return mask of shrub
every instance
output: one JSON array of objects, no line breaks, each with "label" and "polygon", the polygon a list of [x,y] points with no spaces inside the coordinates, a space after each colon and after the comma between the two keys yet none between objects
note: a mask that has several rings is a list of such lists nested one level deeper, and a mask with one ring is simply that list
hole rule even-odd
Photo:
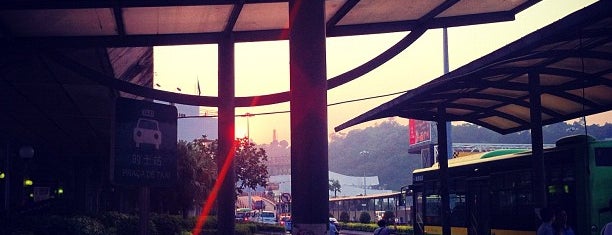
[{"label": "shrub", "polygon": [[67,221],[67,226],[68,234],[97,235],[101,235],[107,233],[104,226],[101,222],[96,219],[86,216],[74,216]]},{"label": "shrub", "polygon": [[[366,224],[358,223],[348,223],[343,225],[343,229],[350,230],[369,232],[370,233],[374,231],[374,230],[379,227],[375,224],[373,223]],[[397,227],[396,234],[401,235],[413,235],[413,230],[411,226],[403,225],[398,225],[393,228]]]},{"label": "shrub", "polygon": [[257,233],[258,231],[258,227],[255,223],[249,222],[245,223],[242,223],[238,224],[237,222],[236,226],[237,228],[239,227],[248,229],[250,232],[250,234]]},{"label": "shrub", "polygon": [[49,216],[26,216],[14,218],[11,225],[14,232],[19,231],[17,234],[26,234],[29,232],[35,234],[41,234],[43,235],[55,233],[62,234],[69,234],[69,222],[67,218],[53,215]]},{"label": "shrub", "polygon": [[[216,216],[207,216],[206,219],[205,224],[204,222],[203,228],[216,229],[217,227],[218,221]],[[195,227],[195,224],[194,225]]]},{"label": "shrub", "polygon": [[180,235],[181,231],[183,231],[182,220],[181,216],[175,215],[152,215],[151,218],[159,234],[170,235]]},{"label": "shrub", "polygon": [[181,224],[183,230],[186,231],[192,231],[195,226],[197,221],[197,217],[190,217],[188,218],[180,220],[182,221]]},{"label": "shrub", "polygon": [[[14,216],[8,221],[0,221],[0,234],[25,234],[48,235],[62,234],[63,235],[95,235],[110,234],[108,235],[138,234],[139,230],[139,216],[115,212],[105,212],[94,216],[78,215],[71,216],[51,215],[39,215],[35,216],[29,215]],[[178,215],[155,214],[151,214],[148,225],[149,235],[189,235],[195,226],[197,218],[192,217],[184,219]],[[236,226],[237,234],[243,234],[248,235],[252,234],[259,229],[266,231],[285,231],[279,226],[275,227],[271,225],[258,227],[256,224],[246,224],[242,227]],[[206,234],[218,234],[217,227],[217,220],[216,216],[208,216],[202,230]]]},{"label": "shrub", "polygon": [[127,217],[119,217],[122,218],[116,221],[115,222],[116,226],[115,227],[117,231],[117,235],[121,235],[138,234],[138,218],[134,216],[129,216]]},{"label": "shrub", "polygon": [[[109,223],[116,225],[111,229],[115,230],[117,235],[124,235],[139,234],[139,217],[135,216],[117,213],[118,214],[112,214],[106,219],[115,218],[115,221]],[[148,226],[148,230],[149,234],[154,235],[158,234],[156,227],[152,220],[149,220]],[[108,222],[110,221],[105,221]]]},{"label": "shrub", "polygon": [[257,223],[257,231],[276,232],[284,232],[285,230],[284,226],[281,226],[277,224],[263,224]]},{"label": "shrub", "polygon": [[71,217],[67,217],[55,215],[42,215],[38,216],[33,216],[13,217],[11,226],[14,234],[28,234],[28,233],[45,235],[48,234],[84,235],[98,235],[107,234],[110,232],[105,227],[98,219],[87,216],[79,215]]},{"label": "shrub", "polygon": [[370,223],[371,219],[371,218],[370,214],[364,211],[363,213],[362,211],[359,217],[359,222],[362,223]]},{"label": "shrub", "polygon": [[127,214],[121,213],[114,211],[108,211],[110,212],[106,212],[99,214],[98,218],[102,223],[104,225],[108,227],[117,227],[117,226],[120,221],[128,220],[135,216],[132,216]]},{"label": "shrub", "polygon": [[348,212],[344,211],[340,213],[339,219],[341,222],[348,223],[350,219],[350,216]]},{"label": "shrub", "polygon": [[[235,231],[235,235],[249,235],[253,234],[253,232],[249,226],[246,226],[249,224],[236,224]],[[253,227],[255,227],[254,225]]]}]

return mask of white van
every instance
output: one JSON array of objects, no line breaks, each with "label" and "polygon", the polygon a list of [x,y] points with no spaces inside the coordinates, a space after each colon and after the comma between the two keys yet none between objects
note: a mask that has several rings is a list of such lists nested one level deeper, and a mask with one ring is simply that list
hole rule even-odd
[{"label": "white van", "polygon": [[276,217],[274,212],[272,211],[261,211],[256,213],[253,219],[254,222],[261,223],[272,224],[276,224]]}]

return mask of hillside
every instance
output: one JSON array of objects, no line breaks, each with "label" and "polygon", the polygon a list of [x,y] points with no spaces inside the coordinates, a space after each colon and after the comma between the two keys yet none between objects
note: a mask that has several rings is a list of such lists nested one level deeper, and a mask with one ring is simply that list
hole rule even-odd
[{"label": "hillside", "polygon": [[[420,156],[408,154],[408,127],[392,121],[385,121],[375,126],[364,129],[350,131],[345,135],[334,135],[329,145],[329,169],[334,172],[352,176],[364,176],[364,171],[367,176],[378,175],[381,189],[387,189],[399,191],[400,187],[411,184],[411,172],[422,165]],[[453,143],[493,143],[530,144],[530,135],[528,131],[524,131],[506,135],[502,135],[484,128],[471,124],[453,125],[452,134]],[[578,122],[570,124],[559,123],[543,127],[544,143],[552,144],[561,137],[578,134],[587,134],[599,139],[612,138],[612,124],[608,123],[602,126],[598,125],[589,125],[586,129]]]}]

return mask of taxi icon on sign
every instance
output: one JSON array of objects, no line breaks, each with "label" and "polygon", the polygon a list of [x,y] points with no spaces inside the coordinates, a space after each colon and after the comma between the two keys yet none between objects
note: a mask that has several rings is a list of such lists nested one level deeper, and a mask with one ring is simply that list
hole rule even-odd
[{"label": "taxi icon on sign", "polygon": [[150,119],[144,118],[139,118],[136,126],[133,131],[133,139],[136,144],[136,148],[140,148],[142,144],[150,144],[155,146],[155,149],[159,149],[161,142],[161,132],[159,129],[159,124],[157,120]]}]

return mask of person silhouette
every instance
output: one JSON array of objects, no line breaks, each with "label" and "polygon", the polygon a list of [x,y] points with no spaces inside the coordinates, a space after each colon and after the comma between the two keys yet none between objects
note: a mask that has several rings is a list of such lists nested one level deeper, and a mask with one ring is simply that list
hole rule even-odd
[{"label": "person silhouette", "polygon": [[555,230],[555,234],[558,235],[575,235],[575,234],[573,230],[567,223],[567,214],[565,210],[561,209],[557,209],[555,212],[555,220],[553,223],[553,227]]},{"label": "person silhouette", "polygon": [[339,234],[339,232],[338,228],[337,228],[335,223],[330,218],[329,225],[329,235],[335,235]]},{"label": "person silhouette", "polygon": [[375,230],[374,231],[374,235],[388,235],[392,234],[392,233],[391,229],[387,228],[387,223],[385,219],[382,219],[378,220],[377,224],[379,227]]},{"label": "person silhouette", "polygon": [[538,229],[536,234],[539,235],[555,235],[554,230],[552,224],[555,220],[555,216],[553,212],[550,208],[542,208],[539,213],[541,218],[542,222]]},{"label": "person silhouette", "polygon": [[[605,225],[603,226],[601,231],[601,235],[612,235],[612,220]],[[600,210],[600,213],[607,211],[611,212],[612,214],[612,199],[610,199],[608,208],[604,208]]]}]

